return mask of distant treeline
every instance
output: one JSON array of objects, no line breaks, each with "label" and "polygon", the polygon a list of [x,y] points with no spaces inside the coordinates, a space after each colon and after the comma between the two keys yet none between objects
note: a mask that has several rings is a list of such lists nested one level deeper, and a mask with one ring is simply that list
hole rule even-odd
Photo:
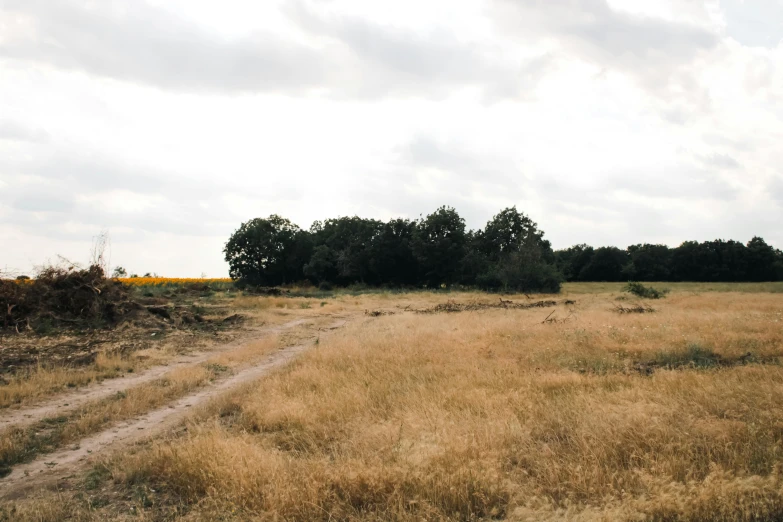
[{"label": "distant treeline", "polygon": [[584,244],[555,252],[556,265],[567,281],[669,281],[726,282],[783,281],[783,252],[770,246],[761,237],[754,237],[746,244],[731,240],[718,240],[701,242],[687,241],[674,248],[656,244],[640,244],[629,246],[624,250],[614,247],[594,248]]},{"label": "distant treeline", "polygon": [[461,285],[493,290],[557,292],[562,281],[760,281],[783,280],[783,253],[769,246],[760,238],[754,238],[746,245],[732,241],[687,242],[673,249],[663,245],[635,245],[623,250],[613,247],[593,248],[585,244],[554,252],[535,222],[514,207],[503,209],[480,230],[466,230],[465,222],[453,208],[445,206],[419,220],[393,219],[387,222],[356,217],[343,217],[314,222],[308,231],[277,215],[254,219],[242,224],[225,245],[224,252],[231,276],[241,284],[257,286],[273,286],[306,280],[323,288],[361,284],[374,286],[439,288],[445,286]]}]

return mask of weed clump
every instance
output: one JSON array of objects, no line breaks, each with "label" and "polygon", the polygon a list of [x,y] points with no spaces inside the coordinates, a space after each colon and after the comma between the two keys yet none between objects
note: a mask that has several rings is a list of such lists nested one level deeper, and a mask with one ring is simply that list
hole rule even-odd
[{"label": "weed clump", "polygon": [[664,298],[669,292],[667,289],[659,290],[655,288],[646,286],[638,282],[628,282],[624,289],[624,291],[628,292],[638,297],[652,299]]},{"label": "weed clump", "polygon": [[656,366],[672,369],[687,367],[703,369],[713,368],[724,363],[719,355],[712,350],[695,343],[690,343],[682,350],[659,352],[652,363]]}]

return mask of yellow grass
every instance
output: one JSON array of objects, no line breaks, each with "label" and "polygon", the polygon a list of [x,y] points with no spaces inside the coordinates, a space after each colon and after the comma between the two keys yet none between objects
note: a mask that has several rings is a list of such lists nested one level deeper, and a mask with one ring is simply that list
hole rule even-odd
[{"label": "yellow grass", "polygon": [[[773,293],[696,293],[675,290],[668,298],[648,303],[659,311],[648,314],[614,314],[615,293],[579,295],[573,312],[559,304],[555,316],[566,321],[542,324],[550,309],[512,310],[497,309],[450,314],[420,315],[402,311],[405,307],[422,308],[448,299],[494,302],[498,297],[473,294],[434,294],[341,296],[322,308],[343,313],[379,308],[396,314],[358,320],[327,337],[285,370],[221,397],[191,417],[186,434],[104,460],[121,498],[142,488],[147,502],[134,504],[137,513],[149,519],[220,520],[571,520],[742,521],[783,519],[783,365],[783,296]],[[114,504],[93,512],[71,497],[61,504],[60,518],[124,519],[125,514]],[[24,520],[44,519],[45,501],[21,505]]]},{"label": "yellow grass", "polygon": [[[660,282],[642,283],[646,286],[650,286],[660,289],[668,289],[674,292],[738,292],[761,293],[783,293],[783,281],[777,282],[720,283],[686,282]],[[612,292],[621,293],[626,283],[577,282],[563,283],[562,292],[566,294],[592,294],[606,292]]]},{"label": "yellow grass", "polygon": [[96,357],[95,363],[84,369],[78,369],[62,367],[48,367],[38,366],[29,371],[12,376],[7,384],[0,388],[0,410],[15,404],[24,404],[68,388],[74,388],[107,378],[112,378],[126,373],[130,370],[135,370],[139,365],[134,361],[116,355],[112,356],[100,353]]},{"label": "yellow grass", "polygon": [[[713,294],[706,296],[674,296],[658,304],[660,313],[628,317],[614,315],[606,297],[581,305],[576,318],[561,324],[541,324],[542,310],[473,312],[447,315],[399,315],[370,319],[325,341],[289,369],[218,402],[194,421],[185,438],[159,443],[137,454],[118,457],[110,466],[117,480],[159,488],[194,508],[189,519],[210,520],[219,512],[229,519],[278,518],[288,520],[366,519],[397,520],[488,518],[614,520],[760,520],[783,516],[783,483],[779,474],[783,433],[783,370],[775,359],[783,354],[783,299],[771,294]],[[749,350],[768,364],[733,365],[715,369],[658,369],[649,377],[633,369],[634,362],[685,349],[694,342],[730,361]]]},{"label": "yellow grass", "polygon": [[48,452],[100,430],[118,421],[128,419],[160,407],[206,384],[224,372],[258,360],[279,345],[279,338],[273,337],[250,343],[230,353],[217,355],[202,364],[175,369],[167,373],[163,378],[125,390],[109,398],[93,401],[62,417],[53,419],[45,419],[43,423],[29,428],[11,427],[0,432],[0,463],[19,460],[18,455]]}]

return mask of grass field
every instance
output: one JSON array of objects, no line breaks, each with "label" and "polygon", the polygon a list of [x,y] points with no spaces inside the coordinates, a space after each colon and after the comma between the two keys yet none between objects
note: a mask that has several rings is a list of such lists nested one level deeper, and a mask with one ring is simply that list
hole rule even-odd
[{"label": "grass field", "polygon": [[[618,314],[615,305],[641,302],[609,284],[568,284],[553,307],[521,309],[499,308],[497,296],[474,293],[384,293],[336,296],[327,300],[237,296],[231,306],[264,314],[313,319],[339,315],[351,319],[346,326],[311,342],[311,348],[283,369],[222,394],[194,410],[181,428],[125,449],[98,455],[64,482],[5,501],[0,516],[10,520],[446,520],[783,520],[783,365],[783,301],[778,284],[722,285],[668,284],[669,297],[643,302],[655,312]],[[492,305],[458,313],[436,313],[431,307],[449,301]],[[519,304],[551,297],[503,296]]]}]

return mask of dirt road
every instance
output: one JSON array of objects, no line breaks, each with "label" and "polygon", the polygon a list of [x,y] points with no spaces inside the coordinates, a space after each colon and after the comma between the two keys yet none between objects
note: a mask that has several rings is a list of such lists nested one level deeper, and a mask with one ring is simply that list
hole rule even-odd
[{"label": "dirt road", "polygon": [[[164,406],[133,419],[115,424],[107,429],[87,436],[79,441],[52,453],[45,454],[28,463],[15,466],[10,474],[0,480],[0,499],[20,498],[30,491],[47,485],[72,474],[76,468],[86,463],[90,458],[161,433],[174,427],[181,422],[194,407],[205,404],[214,397],[233,388],[260,378],[285,365],[298,355],[313,346],[313,341],[284,348],[268,356],[257,364],[238,369],[234,374],[214,382]],[[34,422],[55,413],[60,415],[77,407],[163,376],[171,370],[185,366],[200,364],[216,354],[239,348],[251,341],[246,340],[244,344],[234,343],[220,349],[181,359],[164,367],[153,368],[132,378],[118,379],[29,408],[14,412],[9,421],[4,416],[3,425],[15,425]],[[306,322],[310,319],[298,319],[276,327],[264,330],[266,335],[278,334]],[[350,317],[336,320],[321,330],[321,335],[345,326]]]}]

